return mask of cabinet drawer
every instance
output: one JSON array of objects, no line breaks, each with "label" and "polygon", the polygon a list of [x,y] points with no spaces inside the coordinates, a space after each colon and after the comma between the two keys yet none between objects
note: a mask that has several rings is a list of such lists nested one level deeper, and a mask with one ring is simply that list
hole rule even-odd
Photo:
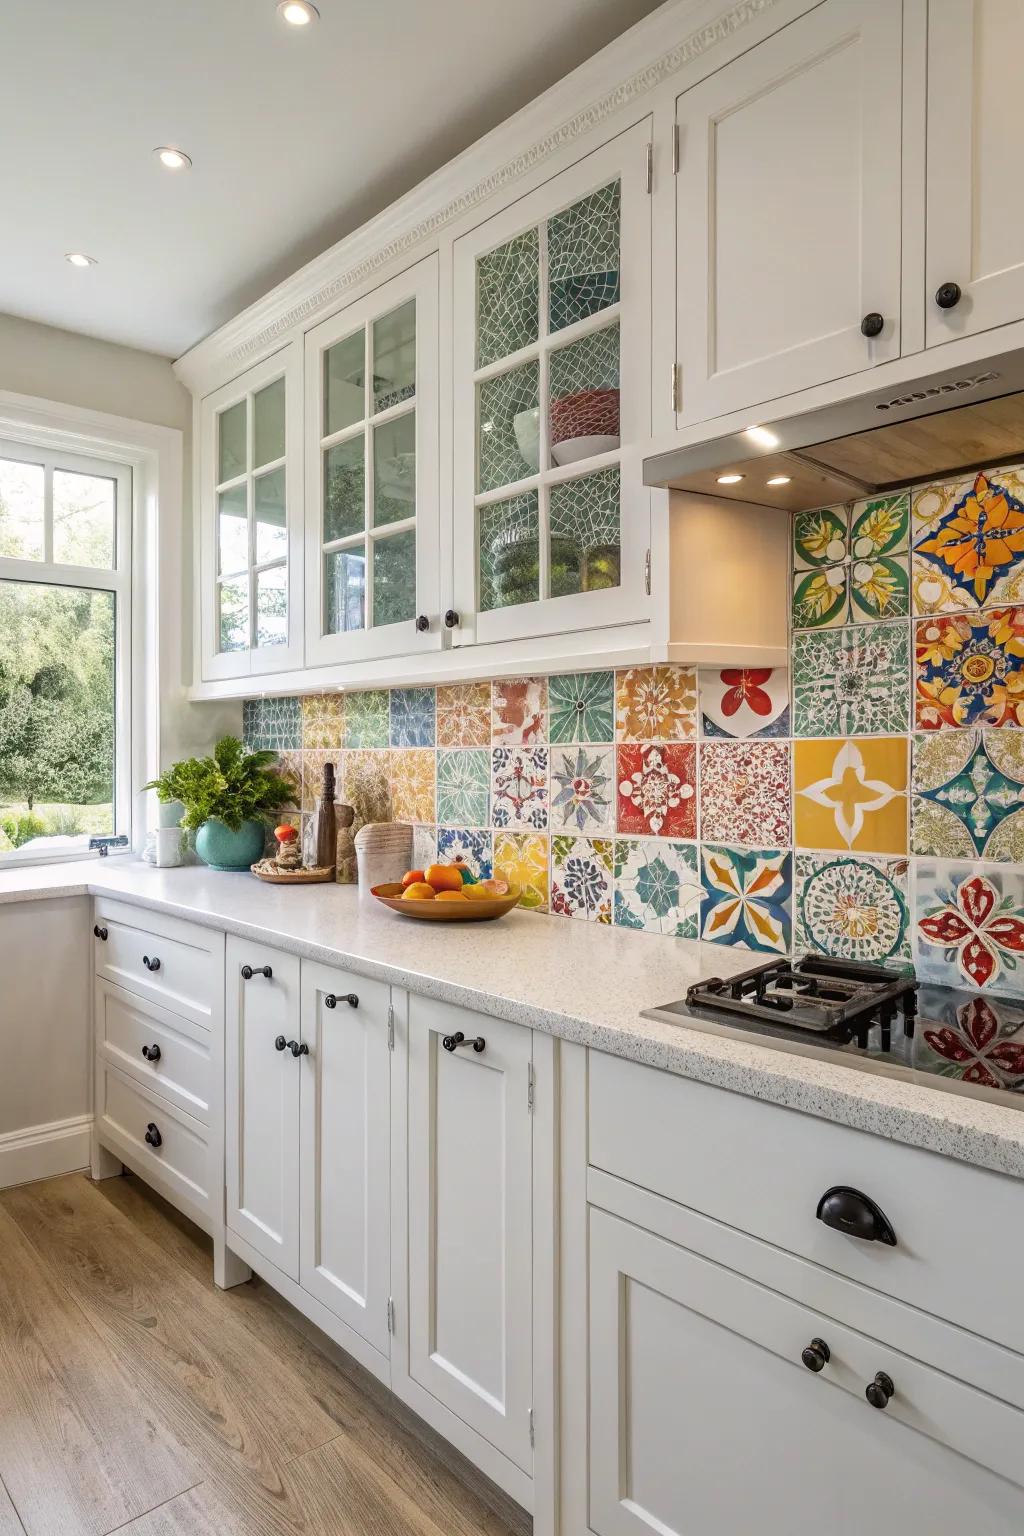
[{"label": "cabinet drawer", "polygon": [[95,904],[94,941],[94,966],[96,976],[155,1001],[207,1028],[221,1022],[223,1005],[223,970],[224,936],[218,932],[156,913],[135,909],[121,902],[101,900]]},{"label": "cabinet drawer", "polygon": [[[209,1209],[211,1203],[209,1157],[205,1128],[196,1120],[173,1107],[169,1102],[151,1093],[113,1067],[102,1063],[98,1065],[96,1113],[102,1140],[109,1141],[139,1175],[150,1182],[175,1203],[189,1208]],[[148,1128],[154,1127],[160,1143],[155,1147],[145,1140]]]},{"label": "cabinet drawer", "polygon": [[209,1122],[211,1071],[209,1031],[187,1019],[102,981],[97,981],[95,993],[96,1045],[101,1058],[204,1123]]},{"label": "cabinet drawer", "polygon": [[[592,1051],[589,1058],[589,1162],[600,1168],[946,1320],[1024,1353],[1024,1311],[1019,1304],[1019,1276],[1024,1260],[1024,1186],[1019,1181],[784,1108]],[[873,1199],[891,1222],[897,1239],[895,1247],[847,1236],[815,1218],[820,1198],[829,1187],[849,1185]],[[978,1254],[985,1254],[985,1280],[979,1291]]]}]

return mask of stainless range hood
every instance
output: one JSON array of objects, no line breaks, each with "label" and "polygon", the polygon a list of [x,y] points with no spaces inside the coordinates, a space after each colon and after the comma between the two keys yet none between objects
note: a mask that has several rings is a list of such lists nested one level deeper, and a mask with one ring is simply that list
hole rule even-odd
[{"label": "stainless range hood", "polygon": [[809,510],[875,494],[929,478],[1024,459],[1024,350],[998,356],[967,368],[930,374],[920,381],[863,394],[856,398],[777,421],[768,420],[745,431],[645,459],[644,484],[790,511]]}]

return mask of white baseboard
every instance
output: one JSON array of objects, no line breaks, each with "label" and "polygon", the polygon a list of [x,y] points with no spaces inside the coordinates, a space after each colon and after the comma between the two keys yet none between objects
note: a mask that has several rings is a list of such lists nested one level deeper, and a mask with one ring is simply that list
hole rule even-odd
[{"label": "white baseboard", "polygon": [[0,1135],[0,1188],[32,1182],[88,1167],[90,1160],[90,1139],[93,1115],[83,1115],[56,1122],[29,1127]]}]

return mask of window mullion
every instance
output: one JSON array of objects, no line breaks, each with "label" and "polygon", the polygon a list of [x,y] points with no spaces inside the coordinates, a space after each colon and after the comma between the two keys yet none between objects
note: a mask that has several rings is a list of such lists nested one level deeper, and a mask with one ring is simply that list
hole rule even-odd
[{"label": "window mullion", "polygon": [[549,446],[550,424],[549,396],[550,352],[548,341],[549,301],[547,220],[543,220],[539,227],[539,327],[538,332],[540,344],[538,381],[539,426],[538,443],[538,466],[541,477],[538,493],[539,585],[539,599],[543,600],[550,596],[550,542],[549,493],[545,475],[551,463]]},{"label": "window mullion", "polygon": [[253,468],[255,454],[254,439],[255,394],[250,390],[246,397],[246,484],[247,506],[248,560],[249,649],[256,649],[256,591],[255,556],[256,552],[255,511],[255,479]]},{"label": "window mullion", "polygon": [[53,488],[54,463],[49,457],[44,462],[44,506],[43,510],[44,536],[43,564],[48,567],[53,564]]},{"label": "window mullion", "polygon": [[368,321],[364,332],[366,364],[365,369],[365,407],[366,416],[364,442],[364,467],[365,499],[364,503],[365,553],[364,599],[365,625],[367,631],[373,627],[373,542],[372,533],[375,490],[374,481],[374,427],[371,421],[374,392],[372,345],[372,322]]}]

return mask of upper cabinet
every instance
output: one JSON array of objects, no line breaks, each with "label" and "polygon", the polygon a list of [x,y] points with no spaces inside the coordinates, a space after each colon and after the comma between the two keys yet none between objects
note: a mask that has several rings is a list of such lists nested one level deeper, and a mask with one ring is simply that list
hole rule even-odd
[{"label": "upper cabinet", "polygon": [[442,630],[439,612],[437,258],[433,255],[315,328],[306,336],[306,515],[307,665],[404,655],[440,647]]},{"label": "upper cabinet", "polygon": [[679,172],[677,180],[677,345],[676,408],[679,425],[718,416],[875,366],[900,354],[901,212],[901,7],[897,0],[828,0],[677,98]]},{"label": "upper cabinet", "polygon": [[926,338],[929,346],[1024,318],[1024,202],[1018,207],[1016,193],[1020,183],[1021,137],[1016,98],[1018,62],[1024,54],[1024,7],[1019,0],[929,0],[927,163],[927,281]]},{"label": "upper cabinet", "polygon": [[208,680],[257,674],[302,664],[301,506],[302,502],[301,403],[301,347],[294,342],[235,381],[204,399],[201,412],[200,443],[200,641],[202,676]]},{"label": "upper cabinet", "polygon": [[650,501],[635,460],[626,468],[623,445],[637,445],[650,433],[651,205],[646,178],[652,124],[646,119],[462,236],[454,246],[454,589],[453,638],[456,645],[566,632],[641,619],[649,606],[645,570],[650,540]]}]

